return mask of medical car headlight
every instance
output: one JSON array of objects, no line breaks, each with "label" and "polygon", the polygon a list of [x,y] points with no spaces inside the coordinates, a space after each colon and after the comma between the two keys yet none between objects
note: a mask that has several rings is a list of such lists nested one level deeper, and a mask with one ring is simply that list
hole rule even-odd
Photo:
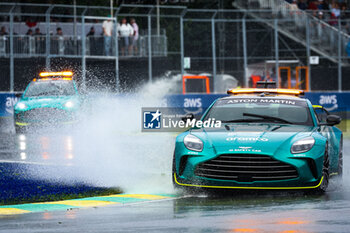
[{"label": "medical car headlight", "polygon": [[70,108],[71,108],[75,105],[74,104],[72,101],[68,101],[65,103],[65,107]]},{"label": "medical car headlight", "polygon": [[295,142],[292,146],[291,149],[291,153],[295,154],[296,153],[301,153],[309,151],[314,145],[315,143],[315,139],[312,137],[309,137],[305,138]]},{"label": "medical car headlight", "polygon": [[195,136],[190,134],[188,134],[188,135],[184,137],[184,144],[187,149],[200,152],[201,151],[203,150],[203,144],[202,140]]},{"label": "medical car headlight", "polygon": [[22,104],[21,102],[17,104],[16,107],[18,109],[23,110],[27,108],[27,107],[23,102]]}]

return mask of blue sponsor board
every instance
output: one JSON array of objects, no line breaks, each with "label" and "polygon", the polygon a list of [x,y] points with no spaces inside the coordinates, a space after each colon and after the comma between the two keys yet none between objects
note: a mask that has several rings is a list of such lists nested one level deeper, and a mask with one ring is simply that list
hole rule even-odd
[{"label": "blue sponsor board", "polygon": [[[172,95],[167,95],[162,103],[164,103],[161,107],[172,107],[183,108],[183,110],[180,114],[192,113],[197,116],[203,114],[206,109],[217,99],[229,95],[225,94],[185,94],[187,95],[179,94],[174,94]],[[350,111],[350,92],[305,92],[305,98],[309,99],[312,103],[312,104],[324,106],[328,111],[335,112]],[[13,108],[16,103],[19,99],[12,93],[0,93],[0,117],[8,117],[13,115]],[[124,97],[129,98],[129,95]]]},{"label": "blue sponsor board", "polygon": [[168,106],[174,107],[193,108],[207,108],[212,104],[215,99],[221,98],[225,96],[229,96],[226,94],[184,94],[186,95],[180,94],[172,94],[174,95],[170,95],[166,96],[167,107]]},{"label": "blue sponsor board", "polygon": [[[176,107],[183,108],[185,113],[192,113],[195,115],[201,115],[216,99],[228,96],[227,94],[187,94],[185,95],[179,94],[175,95],[170,95],[166,96],[166,103],[168,107]],[[350,92],[307,92],[304,97],[310,100],[312,104],[317,105],[321,105],[325,107],[328,111],[333,112],[341,112],[350,111]]]},{"label": "blue sponsor board", "polygon": [[[345,110],[350,111],[350,92],[306,92],[304,98],[308,99],[315,105],[322,105],[330,111],[340,111]],[[184,95],[180,94],[178,95],[172,95],[166,96],[167,106],[175,107],[192,108],[208,108],[213,101],[217,99],[229,95],[223,94],[188,94]]]},{"label": "blue sponsor board", "polygon": [[350,111],[350,92],[307,92],[309,93],[305,93],[305,98],[309,99],[313,105],[320,105],[326,108],[328,111],[333,112],[341,112]]},{"label": "blue sponsor board", "polygon": [[17,103],[18,99],[13,93],[0,93],[0,117],[9,117],[13,115],[13,109],[15,104]]},{"label": "blue sponsor board", "polygon": [[205,111],[216,99],[221,98],[225,96],[229,96],[226,94],[185,94],[187,95],[179,94],[175,94],[173,95],[169,95],[165,97],[166,101],[166,106],[169,107],[175,107],[181,109],[183,109],[183,112],[178,113],[181,114],[186,114],[191,113],[195,115],[197,117],[202,115]]}]

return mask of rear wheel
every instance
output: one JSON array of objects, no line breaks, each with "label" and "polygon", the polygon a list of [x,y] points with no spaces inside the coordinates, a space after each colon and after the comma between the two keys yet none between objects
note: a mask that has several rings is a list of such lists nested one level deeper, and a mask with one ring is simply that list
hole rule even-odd
[{"label": "rear wheel", "polygon": [[329,183],[329,168],[330,164],[328,152],[328,144],[327,144],[324,157],[322,172],[322,175],[323,179],[321,184],[318,188],[317,190],[321,192],[325,192],[327,190]]},{"label": "rear wheel", "polygon": [[340,142],[339,149],[339,153],[338,168],[338,176],[341,180],[343,176],[343,139],[342,137]]}]

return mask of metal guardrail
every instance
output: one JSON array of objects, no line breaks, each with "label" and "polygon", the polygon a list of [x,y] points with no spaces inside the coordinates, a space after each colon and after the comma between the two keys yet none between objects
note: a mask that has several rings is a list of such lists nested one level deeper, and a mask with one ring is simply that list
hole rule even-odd
[{"label": "metal guardrail", "polygon": [[[63,34],[67,36],[74,36],[74,31],[78,37],[82,35],[82,27],[81,22],[77,22],[74,26],[74,22],[50,22],[49,27],[50,34],[53,35],[58,27],[62,28]],[[14,33],[18,35],[26,35],[27,31],[30,29],[33,31],[38,28],[42,33],[45,32],[46,34],[46,26],[45,22],[37,21],[39,22],[35,22],[35,26],[30,27],[24,22],[13,22]],[[84,29],[86,33],[88,32],[91,27],[93,27],[95,31],[95,36],[103,34],[102,26],[102,22],[84,22]],[[10,22],[1,22],[1,13],[0,15],[0,27],[4,27],[8,30],[10,27]],[[139,35],[143,36],[148,34],[148,28],[139,28]],[[166,35],[166,31],[165,28],[160,28],[159,35]],[[153,28],[151,31],[151,35],[158,35],[158,30]],[[1,9],[1,4],[0,7]]]},{"label": "metal guardrail", "polygon": [[[11,36],[0,36],[0,57],[10,57],[10,91],[14,91],[14,57],[35,56],[43,56],[46,60],[46,69],[50,70],[50,58],[59,56],[68,58],[73,57],[82,59],[82,81],[86,74],[86,58],[115,59],[116,90],[119,90],[119,57],[126,57],[131,55],[122,52],[116,53],[116,45],[120,46],[123,42],[111,39],[111,55],[104,57],[104,42],[102,36],[86,37],[90,27],[95,26],[95,35],[100,35],[102,20],[111,19],[115,22],[122,17],[135,17],[138,23],[142,21],[139,40],[137,42],[137,50],[132,51],[133,56],[148,57],[148,71],[149,81],[152,81],[153,57],[171,54],[174,58],[174,69],[181,69],[181,74],[185,74],[185,55],[191,58],[193,66],[205,60],[209,60],[206,72],[212,70],[214,80],[217,74],[217,67],[225,67],[224,61],[233,60],[237,64],[236,73],[243,76],[245,85],[248,81],[246,73],[248,61],[272,59],[279,61],[282,56],[286,57],[286,49],[291,54],[287,57],[298,56],[302,57],[304,65],[311,67],[307,62],[311,56],[310,49],[316,51],[315,55],[321,55],[320,59],[330,59],[338,64],[338,76],[339,90],[341,90],[341,71],[342,61],[346,60],[344,44],[348,41],[348,36],[340,30],[315,17],[299,10],[293,10],[288,3],[282,0],[234,0],[234,4],[242,6],[237,9],[189,9],[183,6],[171,6],[161,5],[159,17],[162,25],[171,26],[173,31],[168,30],[167,35],[154,23],[157,16],[155,5],[121,5],[117,8],[113,8],[113,18],[106,17],[111,11],[110,7],[77,6],[77,15],[61,14],[61,12],[72,12],[72,5],[33,4],[21,3],[0,3],[0,15],[11,30],[7,31]],[[250,24],[263,24],[276,28],[270,38],[274,38],[275,44],[271,43],[271,50],[268,55],[261,54],[251,46],[249,30],[253,31]],[[18,35],[15,26],[22,23],[16,23],[15,17],[23,21],[25,16],[37,19],[40,30],[45,34],[39,39]],[[284,35],[289,34],[301,45],[305,45],[305,51],[298,53],[302,49],[284,48],[278,44],[280,34]],[[70,29],[62,32],[66,35],[59,39],[52,35],[57,26],[68,25]],[[197,49],[212,53],[203,55],[187,48],[196,49],[188,44],[197,44],[203,45]],[[234,39],[228,36],[230,32],[228,28],[233,29],[236,33]],[[27,13],[23,9],[32,8]],[[233,42],[237,46],[227,46]],[[205,25],[202,27],[195,26],[198,24]],[[244,17],[255,15],[258,17]],[[171,45],[168,52],[167,45]]]},{"label": "metal guardrail", "polygon": [[[157,36],[153,35],[152,37],[151,35],[151,40],[152,56],[167,56],[167,37],[163,35],[164,36]],[[148,36],[142,36],[144,37],[140,38],[140,55],[143,56],[148,56],[148,50],[149,52],[148,43]]]},{"label": "metal guardrail", "polygon": [[[315,11],[303,10],[298,9],[298,7],[283,0],[235,0],[235,5],[243,9],[252,10],[252,13],[263,19],[271,19],[275,18],[279,19],[278,24],[279,29],[287,32],[305,42],[307,35],[307,29],[309,30],[310,40],[309,42],[311,46],[317,47],[317,49],[322,51],[326,55],[330,57],[335,57],[340,55],[346,57],[346,45],[350,38],[350,36],[342,31],[340,19],[334,20],[326,17],[326,11],[317,11],[322,13],[326,18],[321,19],[314,16]],[[338,36],[340,36],[341,54],[338,54]],[[333,22],[333,26],[328,23],[329,22]]]},{"label": "metal guardrail", "polygon": [[[326,15],[327,11],[314,11],[300,10],[296,4],[291,4],[283,0],[237,0],[233,3],[239,8],[244,9],[255,9],[250,13],[260,19],[273,19],[277,20],[278,24],[270,25],[279,31],[299,42],[305,45],[307,49],[307,57],[311,57],[310,48],[333,62],[337,63],[338,69],[338,91],[342,91],[342,65],[349,65],[348,56],[346,53],[347,44],[350,43],[350,37],[347,32],[343,32],[342,23],[350,23],[346,20],[343,20],[339,18],[335,19],[328,18],[324,19],[319,16],[319,18],[315,17],[314,13],[322,12],[322,15]],[[281,23],[279,19],[291,21],[289,23]],[[311,80],[310,69],[309,72],[309,85],[310,87]],[[278,67],[277,62],[275,67]]]},{"label": "metal guardrail", "polygon": [[[13,35],[13,53],[15,57],[31,57],[46,56],[46,42],[47,38],[45,35],[41,36],[29,36]],[[81,38],[75,38],[71,36],[50,36],[50,55],[58,55],[62,56],[69,55],[82,56],[82,42]],[[122,53],[122,43],[118,43],[120,57],[127,56],[148,57],[148,36],[140,36],[129,53],[129,48],[125,48],[125,53]],[[88,36],[85,40],[85,55],[89,56],[104,56],[104,36]],[[152,56],[156,57],[163,56],[167,56],[167,38],[165,35],[155,36],[156,35],[151,36],[152,48]],[[10,57],[10,36],[0,36],[0,57]],[[112,38],[111,49],[111,54],[115,54],[115,40]],[[130,45],[133,38],[129,37]]]}]

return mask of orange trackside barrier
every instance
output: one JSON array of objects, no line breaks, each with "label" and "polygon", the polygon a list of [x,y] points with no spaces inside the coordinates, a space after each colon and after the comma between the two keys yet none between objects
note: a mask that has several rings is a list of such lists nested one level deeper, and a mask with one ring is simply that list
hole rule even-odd
[{"label": "orange trackside barrier", "polygon": [[186,94],[186,79],[205,79],[206,83],[206,93],[209,94],[210,94],[210,88],[209,77],[205,76],[192,76],[186,75],[188,76],[183,76],[182,81],[183,90],[183,94]]},{"label": "orange trackside barrier", "polygon": [[257,75],[251,75],[252,85],[253,88],[256,88],[257,87],[257,83],[258,81],[262,81],[261,78],[261,76]]},{"label": "orange trackside barrier", "polygon": [[308,67],[306,66],[297,66],[296,69],[296,78],[297,88],[299,88],[299,86],[302,82],[299,81],[300,75],[300,70],[304,69],[305,71],[305,77],[306,87],[306,91],[309,91],[309,82],[308,71]]},{"label": "orange trackside barrier", "polygon": [[291,68],[289,67],[279,67],[279,71],[278,76],[279,86],[281,86],[281,70],[287,70],[288,86],[289,90],[291,87]]}]

